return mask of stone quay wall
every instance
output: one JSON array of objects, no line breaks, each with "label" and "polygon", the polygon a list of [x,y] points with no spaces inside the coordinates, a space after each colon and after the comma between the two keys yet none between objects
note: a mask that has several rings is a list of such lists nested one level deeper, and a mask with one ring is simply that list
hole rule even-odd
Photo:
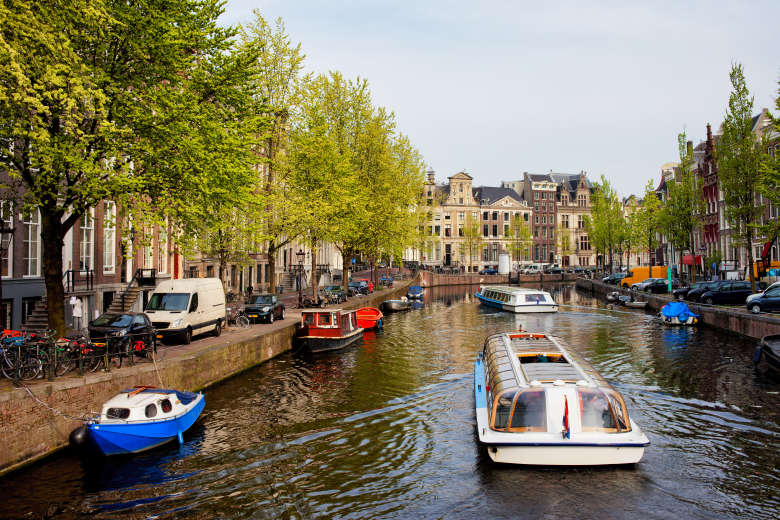
[{"label": "stone quay wall", "polygon": [[[772,314],[752,314],[744,308],[727,307],[715,305],[700,304],[685,301],[689,308],[695,313],[701,315],[702,322],[707,325],[738,333],[746,336],[759,339],[767,335],[780,334],[780,317]],[[648,307],[658,311],[673,298],[669,295],[665,295],[639,292],[634,292],[598,281],[579,278],[576,282],[577,288],[591,293],[596,296],[603,297],[609,292],[617,291],[624,295],[633,295],[637,301],[648,301]]]},{"label": "stone quay wall", "polygon": [[[0,476],[49,455],[67,446],[70,432],[80,425],[80,421],[52,412],[51,408],[72,417],[80,417],[86,413],[100,411],[104,402],[123,390],[138,385],[149,385],[193,391],[204,389],[236,375],[291,349],[296,320],[288,320],[270,325],[257,325],[244,330],[229,329],[219,338],[204,338],[185,346],[162,347],[158,352],[157,371],[152,363],[145,363],[108,372],[89,373],[83,376],[63,376],[52,382],[44,381],[30,382],[26,385],[45,406],[31,397],[25,388],[13,387],[9,381],[0,381]],[[379,291],[365,297],[354,298],[340,307],[353,308],[377,306],[386,299],[406,293],[409,281],[391,289]],[[287,314],[298,316],[294,311]]]}]

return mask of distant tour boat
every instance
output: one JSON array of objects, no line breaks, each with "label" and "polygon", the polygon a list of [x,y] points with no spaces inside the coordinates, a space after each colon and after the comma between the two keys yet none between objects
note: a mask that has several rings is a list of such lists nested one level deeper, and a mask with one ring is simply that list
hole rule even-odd
[{"label": "distant tour boat", "polygon": [[547,312],[557,312],[558,308],[557,304],[549,293],[541,290],[504,286],[482,286],[475,294],[481,304],[492,307],[516,313]]},{"label": "distant tour boat", "polygon": [[92,445],[105,455],[115,455],[142,452],[176,439],[183,444],[182,434],[189,429],[199,416],[205,405],[205,399],[202,393],[196,393],[142,386],[123,391],[105,403],[99,416],[86,421],[84,425],[73,431],[70,436],[71,444],[77,447]]},{"label": "distant tour boat", "polygon": [[362,338],[363,328],[358,325],[356,310],[329,310],[303,310],[301,320],[295,338],[298,347],[306,348],[312,352],[320,352],[339,349],[343,348]]},{"label": "distant tour boat", "polygon": [[650,441],[630,418],[623,397],[611,386],[584,360],[561,345],[552,335],[521,332],[489,335],[475,363],[474,382],[477,433],[489,456],[494,462],[531,465],[576,466],[627,464],[638,463]]}]

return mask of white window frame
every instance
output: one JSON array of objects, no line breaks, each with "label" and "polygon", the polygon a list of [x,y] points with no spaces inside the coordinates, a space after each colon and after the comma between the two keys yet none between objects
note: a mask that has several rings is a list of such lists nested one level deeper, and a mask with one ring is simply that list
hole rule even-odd
[{"label": "white window frame", "polygon": [[[2,234],[0,238],[6,257],[4,258],[0,258],[0,276],[2,273],[2,265],[3,261],[7,261],[7,274],[1,276],[8,278],[13,278],[13,234],[9,233],[10,234]],[[8,229],[12,228],[14,223],[13,204],[10,200],[2,200],[0,203],[0,221],[2,221]]]},{"label": "white window frame", "polygon": [[116,204],[112,201],[106,201],[104,207],[103,245],[103,274],[114,274],[116,267]]},{"label": "white window frame", "polygon": [[35,212],[23,217],[24,231],[25,233],[23,242],[24,254],[23,258],[24,266],[23,278],[35,278],[40,277],[41,259],[40,212],[36,207]]},{"label": "white window frame", "polygon": [[[168,227],[167,217],[165,221],[158,231],[157,251],[158,253],[157,272],[161,274],[167,274],[168,258],[168,235],[167,231]],[[324,250],[327,259],[327,248]]]},{"label": "white window frame", "polygon": [[79,269],[94,269],[94,229],[95,225],[94,214],[94,208],[90,208],[82,217],[80,221],[80,238],[79,247],[80,251],[79,258]]}]

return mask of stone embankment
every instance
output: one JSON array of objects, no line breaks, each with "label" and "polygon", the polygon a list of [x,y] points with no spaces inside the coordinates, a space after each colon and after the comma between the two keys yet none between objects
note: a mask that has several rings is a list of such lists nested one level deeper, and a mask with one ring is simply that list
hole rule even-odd
[{"label": "stone embankment", "polygon": [[[287,319],[270,324],[258,324],[247,329],[227,328],[220,337],[205,337],[186,345],[159,348],[156,364],[144,363],[111,371],[61,377],[52,382],[33,382],[25,386],[42,402],[33,398],[25,387],[15,387],[7,380],[0,381],[0,475],[49,455],[66,446],[70,432],[81,423],[72,417],[79,417],[86,413],[99,412],[103,403],[124,389],[139,385],[151,385],[184,390],[201,390],[240,373],[291,349],[295,325],[300,319],[300,312],[288,308]],[[364,297],[354,298],[340,308],[357,308],[365,306],[377,306],[384,300],[406,293],[409,281]]]},{"label": "stone embankment", "polygon": [[[772,314],[753,314],[747,311],[745,307],[730,307],[715,305],[699,304],[691,302],[686,302],[692,311],[702,316],[702,322],[707,325],[738,333],[753,338],[761,338],[767,335],[780,334],[780,317]],[[633,295],[638,301],[647,301],[650,308],[658,311],[673,298],[669,295],[639,293],[593,280],[580,279],[576,281],[577,288],[590,292],[597,296],[603,297],[610,292],[617,291],[625,295]]]},{"label": "stone embankment", "polygon": [[530,283],[541,283],[574,281],[577,278],[571,274],[518,275],[513,274],[510,279],[510,275],[491,275],[469,274],[467,273],[454,275],[450,274],[441,274],[428,271],[420,271],[421,284],[426,287],[466,285],[476,285]]}]

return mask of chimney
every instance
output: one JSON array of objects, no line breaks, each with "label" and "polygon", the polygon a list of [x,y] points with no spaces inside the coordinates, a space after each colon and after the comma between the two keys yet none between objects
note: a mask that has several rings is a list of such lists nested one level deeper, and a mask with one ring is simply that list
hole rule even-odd
[{"label": "chimney", "polygon": [[431,169],[426,172],[427,174],[427,180],[428,184],[434,184],[435,182],[435,171]]}]

